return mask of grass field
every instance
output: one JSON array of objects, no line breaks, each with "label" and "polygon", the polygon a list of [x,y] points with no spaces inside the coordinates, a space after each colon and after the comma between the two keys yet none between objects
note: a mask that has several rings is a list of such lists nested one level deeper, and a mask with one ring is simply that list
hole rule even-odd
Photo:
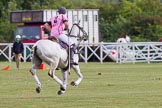
[{"label": "grass field", "polygon": [[[68,88],[66,93],[60,96],[56,95],[59,88],[55,81],[48,77],[46,68],[49,66],[45,65],[45,70],[38,70],[37,73],[39,77],[42,84],[42,89],[40,94],[35,93],[35,83],[31,75],[28,71],[32,63],[21,63],[21,69],[18,71],[16,71],[14,62],[12,62],[9,70],[5,71],[0,70],[0,108],[162,108],[162,63],[153,63],[149,64],[145,63],[129,64],[103,63],[104,64],[96,63],[80,63],[81,70],[84,76],[83,80],[79,86],[74,87],[69,84],[71,81],[76,79],[76,75],[73,70],[68,78]],[[5,62],[0,62],[0,68],[4,67],[9,63]],[[57,71],[59,77],[61,72]],[[97,74],[101,72],[101,75]]]}]

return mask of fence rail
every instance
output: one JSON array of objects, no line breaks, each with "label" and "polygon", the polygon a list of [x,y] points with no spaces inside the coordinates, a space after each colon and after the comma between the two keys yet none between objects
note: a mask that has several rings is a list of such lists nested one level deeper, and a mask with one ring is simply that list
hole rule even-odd
[{"label": "fence rail", "polygon": [[[122,43],[106,43],[100,42],[102,43],[94,44],[81,44],[79,48],[80,56],[79,54],[80,60],[86,63],[90,61],[97,61],[102,63],[107,61],[110,60],[111,54],[112,56],[113,51],[115,51],[117,52],[114,58],[117,64],[118,63],[125,63],[129,62],[133,63],[140,62],[149,62],[147,63],[154,62],[158,62],[162,61],[162,42],[138,42]],[[12,54],[12,43],[0,43],[0,59],[5,59],[10,62],[11,62],[13,57]],[[30,59],[30,55],[31,47],[34,45],[32,44],[24,44],[24,50],[22,58],[24,62],[25,62]]]}]

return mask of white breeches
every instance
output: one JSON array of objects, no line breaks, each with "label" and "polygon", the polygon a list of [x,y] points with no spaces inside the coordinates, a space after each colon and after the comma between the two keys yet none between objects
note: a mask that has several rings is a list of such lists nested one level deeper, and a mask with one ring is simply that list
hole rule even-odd
[{"label": "white breeches", "polygon": [[57,37],[60,41],[61,41],[65,43],[70,46],[75,43],[67,36],[68,35],[62,34]]}]

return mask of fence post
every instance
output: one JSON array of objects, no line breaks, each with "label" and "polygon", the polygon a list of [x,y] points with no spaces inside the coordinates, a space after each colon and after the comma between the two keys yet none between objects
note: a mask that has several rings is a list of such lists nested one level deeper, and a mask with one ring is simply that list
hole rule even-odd
[{"label": "fence post", "polygon": [[87,63],[88,59],[88,46],[89,45],[85,44],[85,63]]},{"label": "fence post", "polygon": [[12,60],[12,44],[9,44],[9,53],[8,51],[9,55],[9,62],[13,61]]},{"label": "fence post", "polygon": [[100,62],[103,63],[103,42],[101,42],[100,44],[99,42],[100,52]]},{"label": "fence post", "polygon": [[147,44],[148,49],[147,58],[147,62],[150,63],[150,46],[151,45]]}]

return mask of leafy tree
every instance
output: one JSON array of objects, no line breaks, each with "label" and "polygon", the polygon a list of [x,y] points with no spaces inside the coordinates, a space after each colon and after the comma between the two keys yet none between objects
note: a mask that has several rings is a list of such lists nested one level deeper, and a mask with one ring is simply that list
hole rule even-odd
[{"label": "leafy tree", "polygon": [[127,34],[131,36],[131,40],[134,41],[155,41],[162,37],[162,1],[160,0],[87,0],[35,0],[1,0],[0,3],[0,33],[1,31],[0,38],[1,42],[8,42],[12,41],[13,30],[15,29],[15,25],[14,24],[10,24],[9,19],[9,13],[10,11],[19,10],[29,10],[50,9],[56,9],[60,6],[64,6],[69,9],[91,8],[91,9],[95,8],[99,8],[99,19],[100,33],[102,37],[102,41],[108,42],[112,42],[114,41],[119,37]]},{"label": "leafy tree", "polygon": [[[137,15],[137,14],[141,12],[140,8],[138,8],[134,2],[129,2],[125,0],[123,0],[121,3],[112,5],[110,4],[105,4],[104,7],[103,7],[99,10],[103,12],[99,15],[103,16],[103,18],[100,22],[101,27],[100,27],[102,31],[101,32],[105,34],[102,34],[102,35],[104,39],[104,41],[110,41],[110,42],[114,41],[118,38],[123,36],[127,34],[129,34],[129,30],[131,23],[131,18],[132,18]],[[103,31],[104,30],[106,31]]]},{"label": "leafy tree", "polygon": [[160,0],[135,0],[135,2],[139,8],[141,8],[142,11],[141,16],[147,16],[145,17],[154,16],[158,16],[162,14],[162,4]]},{"label": "leafy tree", "polygon": [[[160,0],[137,0],[135,1],[138,7],[142,10],[140,14],[136,16],[131,20],[132,22],[130,29],[132,36],[132,40],[134,41],[157,41],[162,35],[162,25],[161,21],[162,22],[161,18],[162,12],[161,14],[162,6],[162,2],[161,4]],[[140,40],[137,40],[137,36],[141,37],[139,38],[138,39]]]},{"label": "leafy tree", "polygon": [[0,36],[1,42],[11,42],[12,40],[12,36],[14,28],[15,28],[14,25],[10,24],[9,16],[9,12],[12,10],[16,10],[16,7],[17,5],[15,0],[11,0],[13,1],[8,2],[8,6],[9,8],[5,10],[7,11],[3,11],[2,16],[0,20],[0,29],[1,27],[0,32],[1,32]]},{"label": "leafy tree", "polygon": [[21,3],[22,10],[31,10],[32,9],[31,4],[32,6],[32,0],[23,0],[22,5]]}]

